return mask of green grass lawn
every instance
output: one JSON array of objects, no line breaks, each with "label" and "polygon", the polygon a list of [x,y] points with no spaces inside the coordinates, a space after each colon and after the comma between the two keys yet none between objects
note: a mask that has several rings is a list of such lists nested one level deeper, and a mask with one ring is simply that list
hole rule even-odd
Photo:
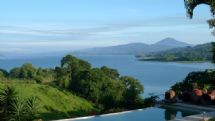
[{"label": "green grass lawn", "polygon": [[10,85],[14,86],[18,93],[18,95],[21,99],[33,96],[39,97],[39,101],[40,109],[39,108],[40,117],[44,120],[58,119],[75,117],[80,116],[85,116],[90,114],[93,112],[98,111],[92,103],[69,92],[62,90],[58,90],[60,89],[47,85],[38,84],[30,83],[7,83],[9,84],[4,83],[0,83],[0,88],[2,88],[7,85]]}]

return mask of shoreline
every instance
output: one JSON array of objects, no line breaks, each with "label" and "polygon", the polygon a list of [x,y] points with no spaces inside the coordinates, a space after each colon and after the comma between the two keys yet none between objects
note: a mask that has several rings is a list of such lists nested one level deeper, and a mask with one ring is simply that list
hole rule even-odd
[{"label": "shoreline", "polygon": [[159,60],[154,60],[140,59],[136,59],[137,61],[144,62],[161,62],[166,63],[170,62],[179,63],[211,63],[211,61],[210,60],[204,61],[173,61]]}]

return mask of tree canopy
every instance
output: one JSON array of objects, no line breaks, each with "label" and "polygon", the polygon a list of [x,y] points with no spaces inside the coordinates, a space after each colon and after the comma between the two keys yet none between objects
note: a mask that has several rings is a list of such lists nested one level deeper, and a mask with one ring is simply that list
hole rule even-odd
[{"label": "tree canopy", "polygon": [[211,12],[213,16],[215,13],[215,0],[184,0],[186,9],[187,9],[187,14],[191,19],[193,16],[193,12],[196,7],[201,4],[205,4],[210,6],[211,8]]},{"label": "tree canopy", "polygon": [[102,105],[104,109],[117,108],[134,108],[140,104],[137,103],[141,102],[141,98],[140,95],[143,91],[143,87],[139,81],[138,80],[131,77],[120,77],[120,76],[119,72],[115,69],[107,68],[109,67],[104,66],[100,68],[92,68],[90,64],[87,62],[83,60],[77,58],[71,55],[66,55],[61,61],[61,66],[55,68],[56,82],[57,86],[67,89],[81,96],[90,100],[96,104]]},{"label": "tree canopy", "polygon": [[[125,76],[121,76],[117,70],[105,66],[94,68],[86,61],[75,57],[71,55],[67,55],[61,59],[61,64],[53,69],[41,68],[35,67],[30,63],[23,64],[21,67],[17,67],[10,70],[9,73],[6,70],[0,69],[0,81],[9,80],[14,79],[18,81],[20,80],[24,82],[31,82],[35,83],[35,82],[43,84],[45,82],[45,84],[49,84],[62,90],[67,90],[92,102],[103,111],[114,109],[129,109],[142,108],[144,105],[144,101],[141,96],[144,89],[142,84],[136,79],[132,77]],[[19,104],[14,106],[20,106]]]}]

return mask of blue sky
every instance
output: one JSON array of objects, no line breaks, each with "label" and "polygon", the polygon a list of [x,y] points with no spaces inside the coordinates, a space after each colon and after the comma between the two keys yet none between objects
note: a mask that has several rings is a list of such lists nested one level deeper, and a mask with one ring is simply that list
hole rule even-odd
[{"label": "blue sky", "polygon": [[153,43],[167,37],[172,37],[178,40],[194,44],[209,42],[213,41],[214,39],[208,26],[206,20],[211,18],[211,15],[208,6],[200,5],[195,11],[194,18],[191,20],[186,17],[186,12],[184,6],[183,0],[0,0],[0,52],[21,52],[19,53],[29,52],[60,51],[81,49],[91,47],[115,45],[136,42]]}]

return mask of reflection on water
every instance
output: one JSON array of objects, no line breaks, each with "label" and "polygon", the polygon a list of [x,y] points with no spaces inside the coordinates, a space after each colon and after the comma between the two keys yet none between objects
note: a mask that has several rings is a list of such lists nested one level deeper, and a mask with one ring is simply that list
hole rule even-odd
[{"label": "reflection on water", "polygon": [[200,114],[201,111],[199,111],[195,110],[197,111],[192,110],[194,111],[190,111],[183,109],[185,110],[181,110],[174,108],[161,108],[165,110],[164,113],[165,119],[166,121],[171,120],[173,120],[179,117],[184,117],[196,114]]},{"label": "reflection on water", "polygon": [[168,109],[166,109],[165,112],[165,120],[172,120],[176,118],[177,112],[176,110]]},{"label": "reflection on water", "polygon": [[[124,113],[104,115],[93,117],[86,119],[75,120],[76,121],[165,121],[172,120],[178,118],[183,118],[181,117],[197,114],[201,113],[198,111],[192,111],[182,110],[178,110],[174,108],[167,108],[161,107],[163,108],[149,108],[139,111],[140,110]],[[71,121],[75,121],[73,120],[71,120]]]}]

